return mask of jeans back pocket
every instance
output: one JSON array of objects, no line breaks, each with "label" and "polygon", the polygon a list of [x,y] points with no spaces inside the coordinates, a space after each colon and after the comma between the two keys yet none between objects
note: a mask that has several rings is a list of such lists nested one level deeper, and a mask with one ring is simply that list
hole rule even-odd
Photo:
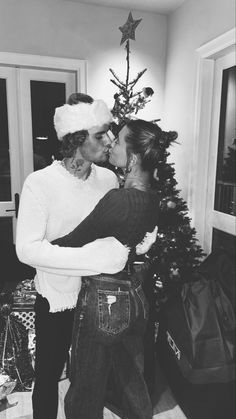
[{"label": "jeans back pocket", "polygon": [[99,329],[111,335],[116,335],[122,332],[129,327],[130,323],[130,298],[129,291],[120,291],[102,290],[98,289],[98,302],[99,324]]}]

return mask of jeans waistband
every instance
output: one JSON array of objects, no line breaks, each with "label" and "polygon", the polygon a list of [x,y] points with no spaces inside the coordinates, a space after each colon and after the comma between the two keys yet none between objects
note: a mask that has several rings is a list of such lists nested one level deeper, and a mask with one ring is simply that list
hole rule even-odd
[{"label": "jeans waistband", "polygon": [[147,271],[148,265],[146,264],[136,266],[132,273],[129,272],[124,269],[124,270],[118,273],[114,274],[102,274],[90,276],[83,278],[83,282],[86,282],[86,280],[91,281],[97,281],[115,284],[118,285],[125,285],[131,288],[136,287],[137,287],[142,284],[143,281]]},{"label": "jeans waistband", "polygon": [[121,271],[117,273],[113,274],[108,274],[104,273],[85,277],[82,278],[82,283],[87,283],[91,281],[102,281],[108,283],[112,283],[116,285],[122,284],[132,288],[137,287],[142,284],[145,278],[147,278],[150,266],[149,261],[144,263],[138,264],[134,263],[133,266],[132,272],[131,272],[125,268]]},{"label": "jeans waistband", "polygon": [[104,274],[100,274],[100,275],[89,276],[89,277],[84,278],[85,280],[94,281],[99,281],[116,284],[118,285],[120,284],[125,285],[132,286],[132,281],[130,280],[119,279],[118,277],[114,275]]}]

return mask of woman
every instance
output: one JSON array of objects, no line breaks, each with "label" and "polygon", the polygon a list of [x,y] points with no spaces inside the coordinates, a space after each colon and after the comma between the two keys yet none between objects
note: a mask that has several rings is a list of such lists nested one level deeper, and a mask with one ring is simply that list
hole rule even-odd
[{"label": "woman", "polygon": [[152,419],[151,403],[143,376],[143,351],[142,340],[148,316],[148,306],[141,285],[141,275],[131,274],[135,253],[135,247],[144,237],[147,231],[151,233],[158,221],[158,197],[152,189],[153,176],[158,164],[159,149],[178,135],[174,132],[165,133],[157,125],[141,120],[130,121],[123,127],[114,143],[110,156],[110,163],[125,170],[125,181],[123,189],[113,189],[102,198],[89,216],[69,234],[52,242],[60,246],[78,247],[98,238],[113,236],[131,249],[126,270],[113,275],[102,274],[83,278],[76,310],[72,341],[71,384],[65,399],[65,410],[67,419],[102,419],[107,379],[112,366],[115,371],[115,376],[121,397],[124,414],[130,419]]}]

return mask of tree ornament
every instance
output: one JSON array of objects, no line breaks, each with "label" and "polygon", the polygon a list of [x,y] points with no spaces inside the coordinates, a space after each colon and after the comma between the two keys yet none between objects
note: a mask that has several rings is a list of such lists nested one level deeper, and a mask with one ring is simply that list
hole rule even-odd
[{"label": "tree ornament", "polygon": [[150,87],[144,87],[142,90],[142,92],[145,98],[152,96],[154,94],[154,90]]},{"label": "tree ornament", "polygon": [[177,264],[176,262],[172,262],[171,267],[175,269],[176,269],[178,265]]},{"label": "tree ornament", "polygon": [[171,276],[175,277],[176,279],[180,276],[179,273],[179,268],[173,269],[175,268],[171,268],[170,270],[171,272]]},{"label": "tree ornament", "polygon": [[160,179],[158,175],[158,169],[156,168],[153,173],[153,177],[158,183]]},{"label": "tree ornament", "polygon": [[167,202],[167,207],[170,209],[175,209],[176,207],[176,203],[170,200],[170,201]]},{"label": "tree ornament", "polygon": [[128,18],[126,22],[123,26],[119,27],[119,29],[122,33],[122,38],[120,44],[121,46],[125,41],[130,39],[135,40],[135,31],[142,19],[134,20],[132,16],[132,14],[130,11]]}]

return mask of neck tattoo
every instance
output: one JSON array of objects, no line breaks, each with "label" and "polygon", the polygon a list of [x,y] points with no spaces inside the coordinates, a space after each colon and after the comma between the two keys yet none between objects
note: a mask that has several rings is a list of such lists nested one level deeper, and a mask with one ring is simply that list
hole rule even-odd
[{"label": "neck tattoo", "polygon": [[74,158],[71,160],[67,160],[65,157],[61,162],[62,165],[69,173],[78,178],[87,179],[89,176],[91,172],[91,165],[87,167],[84,160],[80,158]]},{"label": "neck tattoo", "polygon": [[82,169],[84,165],[85,161],[82,159],[77,158],[76,160],[74,157],[70,165],[71,170],[73,171],[75,175],[79,173]]}]

